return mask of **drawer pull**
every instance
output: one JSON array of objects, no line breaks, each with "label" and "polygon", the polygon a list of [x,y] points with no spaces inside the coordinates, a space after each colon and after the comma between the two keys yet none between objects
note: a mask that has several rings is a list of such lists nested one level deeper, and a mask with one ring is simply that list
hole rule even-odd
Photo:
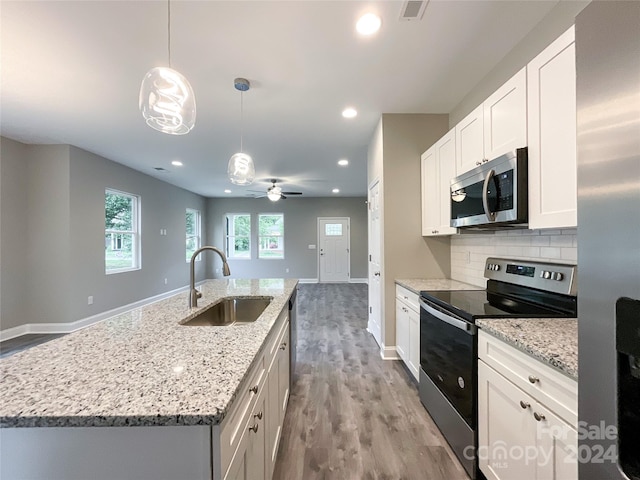
[{"label": "drawer pull", "polygon": [[520,403],[521,408],[526,409],[530,407],[530,403],[526,402],[525,402],[521,400],[519,403]]},{"label": "drawer pull", "polygon": [[287,344],[285,343],[287,342],[283,342],[280,346],[281,351],[282,350],[285,350]]},{"label": "drawer pull", "polygon": [[252,387],[248,390],[251,392],[255,394],[259,393],[258,392],[258,385],[256,385]]},{"label": "drawer pull", "polygon": [[251,427],[249,427],[249,430],[255,432],[253,433],[257,433],[257,432],[259,428],[259,426],[257,423],[255,424]]},{"label": "drawer pull", "polygon": [[532,375],[529,375],[528,379],[530,383],[534,384],[540,381],[540,379],[539,378]]},{"label": "drawer pull", "polygon": [[536,412],[534,412],[534,418],[539,422],[546,419],[544,414],[539,414]]},{"label": "drawer pull", "polygon": [[261,420],[263,417],[263,413],[262,411],[258,412],[260,413],[254,414],[254,418],[258,418],[258,420]]}]

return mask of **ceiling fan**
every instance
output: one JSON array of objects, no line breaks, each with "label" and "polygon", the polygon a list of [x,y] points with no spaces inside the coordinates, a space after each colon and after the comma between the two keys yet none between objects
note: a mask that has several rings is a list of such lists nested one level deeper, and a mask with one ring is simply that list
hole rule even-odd
[{"label": "ceiling fan", "polygon": [[282,191],[281,187],[276,185],[277,181],[276,179],[270,179],[272,185],[267,188],[266,194],[259,195],[254,198],[261,198],[266,196],[268,199],[275,202],[281,199],[287,199],[287,195],[302,195],[302,192]]}]

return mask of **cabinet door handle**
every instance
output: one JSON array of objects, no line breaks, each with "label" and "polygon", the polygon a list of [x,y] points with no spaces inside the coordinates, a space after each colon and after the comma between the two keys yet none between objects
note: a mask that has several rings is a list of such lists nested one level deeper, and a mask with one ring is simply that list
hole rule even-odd
[{"label": "cabinet door handle", "polygon": [[529,375],[528,379],[530,383],[534,384],[540,381],[538,377],[531,375]]},{"label": "cabinet door handle", "polygon": [[251,427],[249,427],[249,430],[255,432],[253,433],[257,433],[257,432],[259,428],[259,426],[257,423],[255,424]]},{"label": "cabinet door handle", "polygon": [[545,415],[543,414],[539,414],[536,412],[534,412],[534,418],[539,422],[546,419]]},{"label": "cabinet door handle", "polygon": [[476,161],[475,164],[477,166],[481,165],[483,163],[479,161]]},{"label": "cabinet door handle", "polygon": [[258,420],[261,420],[263,417],[263,413],[262,411],[258,412],[260,413],[254,414],[254,418],[258,418]]},{"label": "cabinet door handle", "polygon": [[255,394],[259,393],[258,392],[258,385],[256,385],[252,387],[248,390],[251,392]]},{"label": "cabinet door handle", "polygon": [[519,402],[522,409],[526,409],[530,407],[530,403],[526,402],[522,401]]},{"label": "cabinet door handle", "polygon": [[280,347],[281,350],[285,350],[287,344],[285,343],[287,342],[283,342]]}]

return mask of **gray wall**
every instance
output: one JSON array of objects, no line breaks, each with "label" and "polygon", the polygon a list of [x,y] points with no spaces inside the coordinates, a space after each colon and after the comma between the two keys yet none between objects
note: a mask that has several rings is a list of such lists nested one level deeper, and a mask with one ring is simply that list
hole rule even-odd
[{"label": "gray wall", "polygon": [[560,1],[526,37],[503,58],[497,66],[477,84],[450,113],[449,121],[450,129],[454,126],[505,82],[522,68],[572,25],[575,21],[575,16],[590,2],[582,0]]},{"label": "gray wall", "polygon": [[[1,194],[0,240],[1,283],[0,328],[5,329],[29,323],[69,323],[187,285],[189,268],[185,258],[185,208],[195,208],[202,212],[204,242],[206,242],[206,199],[202,197],[72,146],[31,146],[1,138],[2,160],[0,167]],[[141,212],[142,270],[106,275],[104,267],[104,188],[112,188],[141,195]],[[197,280],[205,279],[205,264],[198,261]],[[91,294],[94,298],[94,305],[88,305],[87,298]],[[160,236],[160,228],[167,229],[167,236]]]},{"label": "gray wall", "polygon": [[435,143],[448,129],[448,114],[383,114],[380,122],[369,145],[368,158],[368,184],[378,177],[382,182],[382,256],[383,260],[382,279],[382,341],[385,346],[395,345],[395,278],[442,278],[450,276],[450,243],[448,237],[422,237],[421,218],[421,154]]},{"label": "gray wall", "polygon": [[27,268],[25,268],[28,250],[26,241],[27,237],[27,226],[26,215],[28,203],[28,172],[26,166],[26,145],[3,138],[0,141],[0,329],[9,328],[20,324],[23,313],[23,296],[27,289]]},{"label": "gray wall", "polygon": [[[232,198],[228,199],[216,198],[208,199],[207,213],[208,237],[210,244],[222,248],[225,237],[224,219],[226,213],[252,213],[252,260],[229,260],[232,278],[248,278],[273,277],[311,279],[318,279],[318,250],[309,250],[308,245],[318,245],[317,228],[317,217],[350,217],[351,233],[351,260],[350,275],[352,279],[367,278],[367,214],[366,197],[341,198],[337,197],[315,198],[290,198],[273,203],[265,198]],[[285,255],[284,260],[264,259],[256,259],[256,219],[258,213],[284,213],[284,235]],[[207,278],[221,278],[220,268],[221,263],[218,257],[212,260],[207,259]]]},{"label": "gray wall", "polygon": [[[151,177],[75,147],[70,148],[70,180],[71,230],[74,234],[71,240],[71,289],[70,294],[71,318],[78,319],[188,285],[189,279],[189,265],[185,259],[185,208],[192,208],[200,211],[203,219],[203,240],[206,241],[206,199],[200,196]],[[141,196],[141,269],[136,271],[106,275],[104,264],[104,193],[107,187]],[[205,279],[204,262],[196,262],[196,280]],[[94,296],[94,305],[87,305],[88,295]],[[167,236],[160,236],[160,229],[167,229]]]}]

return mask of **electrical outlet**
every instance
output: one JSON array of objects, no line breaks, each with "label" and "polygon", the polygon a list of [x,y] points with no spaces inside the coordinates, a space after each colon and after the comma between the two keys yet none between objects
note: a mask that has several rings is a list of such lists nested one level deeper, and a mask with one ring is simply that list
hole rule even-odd
[{"label": "electrical outlet", "polygon": [[94,297],[92,296],[88,296],[88,305],[92,305],[94,300]]},{"label": "electrical outlet", "polygon": [[168,283],[168,279],[166,278],[164,278],[164,284],[167,285]]},{"label": "electrical outlet", "polygon": [[286,268],[285,271],[287,273],[289,273],[289,268]]},{"label": "electrical outlet", "polygon": [[470,251],[465,251],[465,262],[466,264],[470,264]]}]

